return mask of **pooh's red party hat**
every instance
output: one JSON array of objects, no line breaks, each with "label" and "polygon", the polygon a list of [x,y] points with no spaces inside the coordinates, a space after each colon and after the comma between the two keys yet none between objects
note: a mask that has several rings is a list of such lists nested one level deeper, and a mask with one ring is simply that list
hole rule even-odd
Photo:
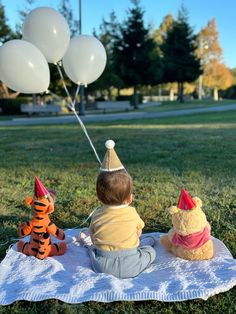
[{"label": "pooh's red party hat", "polygon": [[181,193],[178,201],[177,208],[183,210],[190,210],[194,208],[195,207],[195,203],[194,202],[190,196],[184,188],[182,188],[181,191]]}]

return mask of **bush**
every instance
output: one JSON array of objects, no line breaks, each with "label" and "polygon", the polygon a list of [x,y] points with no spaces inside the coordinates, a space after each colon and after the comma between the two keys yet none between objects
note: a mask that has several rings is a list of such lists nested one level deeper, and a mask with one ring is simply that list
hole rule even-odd
[{"label": "bush", "polygon": [[[116,97],[116,100],[119,101],[130,101],[130,104],[133,105],[134,105],[134,95],[120,95]],[[141,102],[142,104],[143,99],[143,95],[141,94],[137,94],[138,100],[139,105]]]},{"label": "bush", "polygon": [[32,98],[24,97],[13,98],[15,99],[7,98],[0,99],[0,106],[1,110],[0,110],[3,115],[15,115],[22,114],[21,109],[21,104],[23,104],[28,103],[31,99]]},{"label": "bush", "polygon": [[222,98],[229,99],[236,99],[236,85],[232,85],[232,86],[225,90],[221,90],[220,89],[219,94]]}]

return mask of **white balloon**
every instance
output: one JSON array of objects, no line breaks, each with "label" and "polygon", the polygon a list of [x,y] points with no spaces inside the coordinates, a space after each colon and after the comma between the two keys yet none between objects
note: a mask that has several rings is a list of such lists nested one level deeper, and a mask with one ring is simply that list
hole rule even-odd
[{"label": "white balloon", "polygon": [[77,84],[82,84],[86,85],[95,81],[101,75],[104,70],[106,63],[106,52],[104,47],[100,41],[93,36],[85,35],[81,35],[71,39],[68,49],[62,60],[64,69],[66,73],[71,80]]},{"label": "white balloon", "polygon": [[53,9],[48,7],[40,7],[33,10],[27,15],[23,25],[23,39],[30,42],[39,48],[42,52],[46,58],[49,63],[55,63],[62,59],[68,47],[70,39],[70,32],[69,27],[64,17],[60,13]]},{"label": "white balloon", "polygon": [[0,77],[3,83],[4,83],[11,89],[23,93],[39,93],[43,92],[47,90],[50,82],[50,74],[48,64],[44,56],[39,49],[30,43],[22,40],[12,40],[7,42],[0,47]]}]

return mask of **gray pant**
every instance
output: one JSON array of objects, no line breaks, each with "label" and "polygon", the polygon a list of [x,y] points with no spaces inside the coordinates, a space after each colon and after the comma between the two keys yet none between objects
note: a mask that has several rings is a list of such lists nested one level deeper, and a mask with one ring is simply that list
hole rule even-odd
[{"label": "gray pant", "polygon": [[115,251],[102,251],[93,246],[89,248],[89,253],[92,265],[93,271],[100,273],[105,273],[110,274],[118,278],[130,278],[135,277],[141,273],[144,270],[149,267],[151,263],[155,260],[156,254],[155,250],[150,246],[144,246],[125,250]]}]

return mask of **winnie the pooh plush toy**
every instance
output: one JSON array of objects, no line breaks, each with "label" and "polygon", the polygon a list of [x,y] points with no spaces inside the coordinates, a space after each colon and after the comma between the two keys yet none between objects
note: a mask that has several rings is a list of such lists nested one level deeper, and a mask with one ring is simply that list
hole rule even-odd
[{"label": "winnie the pooh plush toy", "polygon": [[184,188],[182,189],[177,206],[172,206],[169,210],[171,216],[173,227],[168,234],[161,237],[160,242],[166,249],[174,255],[183,259],[190,260],[205,260],[213,258],[213,246],[210,234],[210,226],[206,219],[206,217],[201,208],[202,204],[201,200],[197,197],[191,198]]}]

